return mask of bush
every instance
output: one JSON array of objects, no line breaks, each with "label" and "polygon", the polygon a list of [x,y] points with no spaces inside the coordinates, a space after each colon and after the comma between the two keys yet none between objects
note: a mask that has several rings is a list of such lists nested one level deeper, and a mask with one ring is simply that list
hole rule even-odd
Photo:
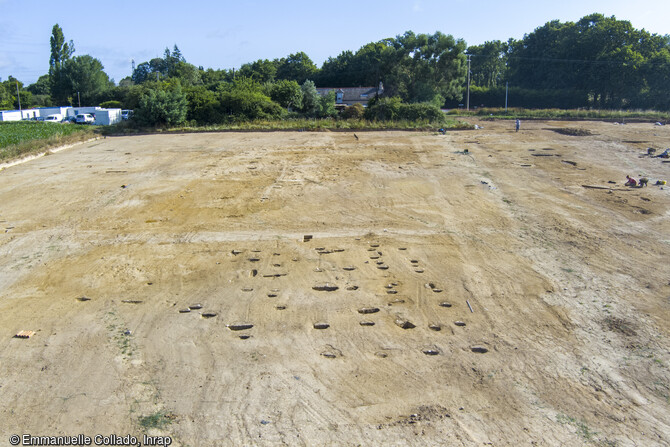
[{"label": "bush", "polygon": [[360,119],[364,117],[365,109],[360,103],[356,103],[347,107],[341,112],[340,116],[344,119]]},{"label": "bush", "polygon": [[443,122],[445,120],[445,116],[438,106],[430,103],[421,103],[409,104],[403,103],[399,98],[396,97],[392,98],[383,98],[372,101],[365,112],[365,117],[370,120],[389,121],[405,120],[412,121]]},{"label": "bush", "polygon": [[147,91],[141,95],[138,108],[135,110],[133,118],[140,125],[157,127],[158,126],[173,126],[181,124],[186,120],[187,110],[187,100],[179,85],[165,89],[152,89]]},{"label": "bush", "polygon": [[425,120],[431,122],[440,122],[444,120],[444,115],[440,108],[430,103],[417,103],[415,104],[401,104],[399,114],[401,119],[411,120],[409,121]]},{"label": "bush", "polygon": [[368,103],[368,107],[365,111],[365,118],[369,120],[388,121],[393,121],[401,118],[399,116],[400,107],[402,103],[401,99],[397,97],[393,97],[389,98],[378,98],[373,100]]},{"label": "bush", "polygon": [[117,108],[118,109],[122,108],[122,105],[120,101],[114,100],[111,100],[100,103],[100,107],[104,108],[111,109]]},{"label": "bush", "polygon": [[212,124],[224,122],[224,117],[222,113],[219,99],[216,93],[209,90],[201,86],[187,88],[185,92],[188,104],[187,119],[192,120],[200,124]]},{"label": "bush", "polygon": [[281,106],[273,101],[267,96],[257,91],[243,90],[234,90],[230,91],[225,91],[220,94],[220,108],[223,114],[231,117],[249,119],[247,120],[279,118],[282,114],[283,110]]}]

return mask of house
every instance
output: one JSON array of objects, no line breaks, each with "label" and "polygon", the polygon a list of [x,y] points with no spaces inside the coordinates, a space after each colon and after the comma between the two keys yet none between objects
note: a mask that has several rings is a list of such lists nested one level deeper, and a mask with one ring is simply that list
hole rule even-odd
[{"label": "house", "polygon": [[36,119],[41,116],[38,109],[24,109],[22,110],[16,110],[0,111],[0,121],[4,122],[7,121],[18,121],[25,120]]},{"label": "house", "polygon": [[357,103],[367,107],[368,101],[376,96],[381,96],[383,93],[383,86],[381,82],[378,87],[350,87],[330,88],[332,87],[317,88],[317,91],[320,96],[325,96],[331,91],[335,91],[336,98],[335,105],[342,107],[352,105]]}]

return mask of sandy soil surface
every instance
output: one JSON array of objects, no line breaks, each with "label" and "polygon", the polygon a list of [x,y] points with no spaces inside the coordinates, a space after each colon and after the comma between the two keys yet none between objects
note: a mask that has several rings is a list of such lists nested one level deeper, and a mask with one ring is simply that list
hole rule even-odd
[{"label": "sandy soil surface", "polygon": [[[656,179],[670,180],[670,163],[645,156],[647,147],[670,147],[670,125],[529,121],[515,134],[512,122],[478,122],[484,129],[438,134],[402,132],[351,132],[223,133],[105,138],[0,171],[0,445],[8,445],[10,435],[133,435],[143,444],[143,434],[167,436],[177,446],[279,445],[614,446],[670,446],[670,186],[655,186]],[[649,177],[648,188],[624,188],[625,174]],[[588,129],[592,135],[574,137],[555,132],[562,128]],[[29,339],[12,338],[21,329],[37,332]]]}]

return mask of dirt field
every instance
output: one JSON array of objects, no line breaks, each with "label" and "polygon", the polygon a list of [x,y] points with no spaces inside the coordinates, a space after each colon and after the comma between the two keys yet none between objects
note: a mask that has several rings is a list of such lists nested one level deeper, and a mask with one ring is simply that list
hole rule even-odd
[{"label": "dirt field", "polygon": [[[670,180],[670,163],[645,156],[647,147],[670,147],[670,125],[529,121],[515,134],[512,122],[477,122],[483,129],[442,134],[400,132],[330,132],[190,134],[108,138],[81,145],[0,171],[0,445],[8,445],[11,434],[135,436],[143,445],[143,434],[167,436],[178,446],[278,445],[613,446],[670,446],[670,186],[655,186],[656,179]],[[623,186],[626,174],[649,177],[649,187],[632,190]],[[563,128],[589,129],[592,135],[571,137],[554,131]],[[23,329],[37,332],[29,339],[12,338]]]}]

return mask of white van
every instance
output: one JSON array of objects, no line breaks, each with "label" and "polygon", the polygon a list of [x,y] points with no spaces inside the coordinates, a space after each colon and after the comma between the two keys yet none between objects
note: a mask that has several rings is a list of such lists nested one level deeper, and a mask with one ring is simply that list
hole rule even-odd
[{"label": "white van", "polygon": [[95,120],[94,116],[90,114],[80,114],[76,115],[76,123],[79,124],[92,124],[96,121]]},{"label": "white van", "polygon": [[48,116],[43,120],[46,122],[61,123],[63,120],[63,116],[60,114],[53,114]]}]

